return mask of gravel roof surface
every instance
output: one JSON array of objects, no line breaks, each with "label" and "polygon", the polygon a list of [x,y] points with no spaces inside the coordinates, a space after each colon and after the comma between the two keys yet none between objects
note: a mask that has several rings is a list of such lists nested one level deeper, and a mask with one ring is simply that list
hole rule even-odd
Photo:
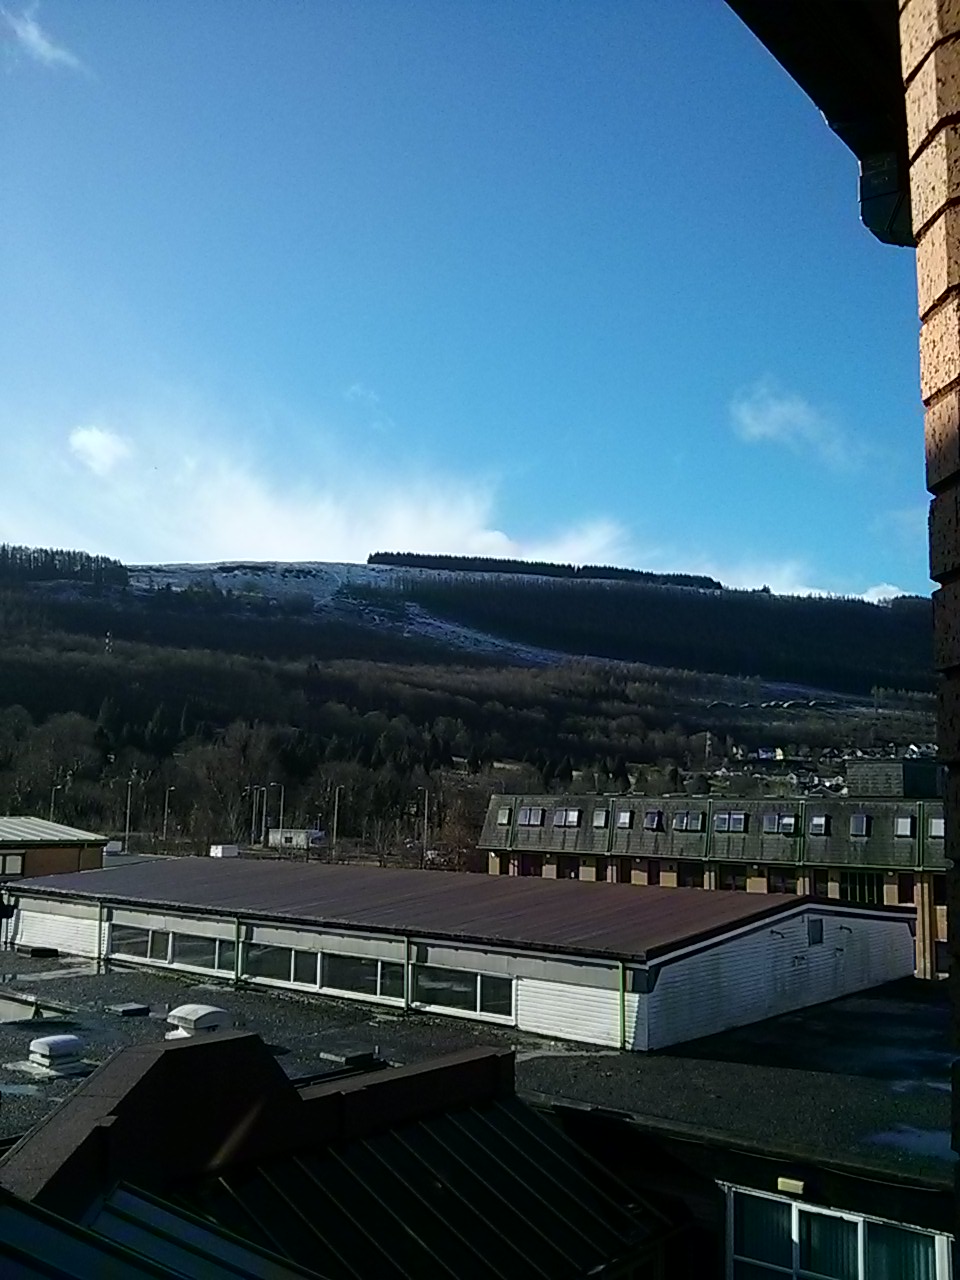
[{"label": "gravel roof surface", "polygon": [[[63,1022],[0,1023],[0,1138],[22,1133],[71,1092],[74,1080],[39,1081],[6,1065],[26,1058],[29,1041],[39,1035],[71,1031],[84,1038],[86,1060],[98,1064],[123,1046],[162,1039],[168,1009],[184,1002],[210,1003],[229,1009],[238,1027],[253,1031],[277,1049],[279,1062],[292,1077],[327,1069],[347,1054],[378,1050],[389,1062],[412,1063],[463,1049],[483,1046],[516,1048],[518,1089],[523,1093],[626,1113],[640,1119],[800,1158],[847,1162],[862,1168],[945,1182],[952,1174],[949,1140],[950,1111],[948,1018],[945,985],[907,981],[656,1054],[627,1053],[546,1038],[459,1018],[396,1012],[361,1003],[231,987],[175,974],[116,968],[98,976],[89,965],[0,953],[0,994],[29,993],[64,1010]],[[150,1017],[122,1017],[106,1008],[130,1000],[151,1006]]]}]

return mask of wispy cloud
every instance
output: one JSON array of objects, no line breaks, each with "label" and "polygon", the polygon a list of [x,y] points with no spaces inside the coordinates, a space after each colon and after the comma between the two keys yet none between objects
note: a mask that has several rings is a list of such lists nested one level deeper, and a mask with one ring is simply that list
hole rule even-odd
[{"label": "wispy cloud", "polygon": [[68,435],[68,445],[71,453],[96,476],[107,477],[120,462],[131,456],[130,444],[121,436],[107,429],[95,426],[76,427]]},{"label": "wispy cloud", "polygon": [[19,12],[0,6],[0,19],[20,49],[33,60],[49,68],[64,68],[76,71],[86,71],[84,64],[72,52],[62,45],[56,43],[37,21],[36,16],[38,6],[32,5]]},{"label": "wispy cloud", "polygon": [[[158,414],[154,420],[79,427],[68,431],[31,433],[32,444],[0,429],[0,469],[5,477],[6,495],[0,511],[0,540],[37,545],[68,545],[117,556],[130,562],[203,561],[226,559],[363,561],[371,551],[387,549],[586,562],[630,561],[634,558],[624,529],[609,519],[574,520],[562,527],[521,536],[500,526],[495,486],[450,472],[359,465],[355,458],[327,459],[314,469],[300,459],[296,468],[270,474],[259,456],[247,456],[238,435],[206,421],[173,422]],[[51,488],[59,494],[55,505],[47,501]]]},{"label": "wispy cloud", "polygon": [[785,447],[799,455],[811,455],[835,469],[848,469],[860,464],[865,450],[834,417],[799,394],[783,391],[771,381],[764,379],[734,399],[729,409],[734,431],[742,441],[752,444],[768,443]]},{"label": "wispy cloud", "polygon": [[379,395],[373,390],[359,382],[355,382],[344,391],[344,398],[349,402],[361,404],[372,409],[378,409],[381,403]]}]

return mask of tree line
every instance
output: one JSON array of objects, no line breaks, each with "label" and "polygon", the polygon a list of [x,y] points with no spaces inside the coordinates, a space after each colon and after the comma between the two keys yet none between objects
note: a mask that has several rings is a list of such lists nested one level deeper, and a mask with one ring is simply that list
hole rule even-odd
[{"label": "tree line", "polygon": [[570,579],[627,581],[710,590],[723,590],[721,582],[706,576],[677,573],[662,573],[610,566],[559,564],[551,562],[517,560],[508,558],[378,551],[368,555],[367,564],[476,573],[490,573]]},{"label": "tree line", "polygon": [[128,578],[127,570],[121,562],[104,556],[95,556],[81,551],[45,548],[33,548],[3,543],[0,547],[0,584],[22,584],[30,582],[67,581],[95,585],[126,585]]}]

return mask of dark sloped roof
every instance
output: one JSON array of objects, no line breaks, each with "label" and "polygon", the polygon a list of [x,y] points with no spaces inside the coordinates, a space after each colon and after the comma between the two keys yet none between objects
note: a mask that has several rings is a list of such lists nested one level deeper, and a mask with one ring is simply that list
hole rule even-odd
[{"label": "dark sloped roof", "polygon": [[530,1280],[604,1274],[642,1259],[653,1242],[650,1207],[631,1204],[631,1193],[596,1164],[545,1117],[515,1098],[450,1112],[353,1141],[228,1170],[216,1179],[181,1193],[184,1200],[225,1227],[301,1264],[314,1266],[335,1280],[370,1276],[382,1280]]},{"label": "dark sloped roof", "polygon": [[335,928],[411,933],[429,937],[469,940],[583,954],[643,958],[796,908],[799,898],[786,894],[751,895],[656,887],[353,866],[301,864],[260,860],[181,858],[14,882],[10,893],[48,893],[155,906],[298,921]]}]

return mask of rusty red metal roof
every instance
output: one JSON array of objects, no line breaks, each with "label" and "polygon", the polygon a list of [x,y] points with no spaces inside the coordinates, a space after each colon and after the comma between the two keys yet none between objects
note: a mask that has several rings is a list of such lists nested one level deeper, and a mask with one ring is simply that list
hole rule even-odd
[{"label": "rusty red metal roof", "polygon": [[758,894],[474,874],[347,865],[300,864],[253,859],[157,858],[117,867],[10,882],[8,893],[78,898],[289,922],[354,931],[384,932],[639,960],[789,910],[803,900],[788,894]]}]

